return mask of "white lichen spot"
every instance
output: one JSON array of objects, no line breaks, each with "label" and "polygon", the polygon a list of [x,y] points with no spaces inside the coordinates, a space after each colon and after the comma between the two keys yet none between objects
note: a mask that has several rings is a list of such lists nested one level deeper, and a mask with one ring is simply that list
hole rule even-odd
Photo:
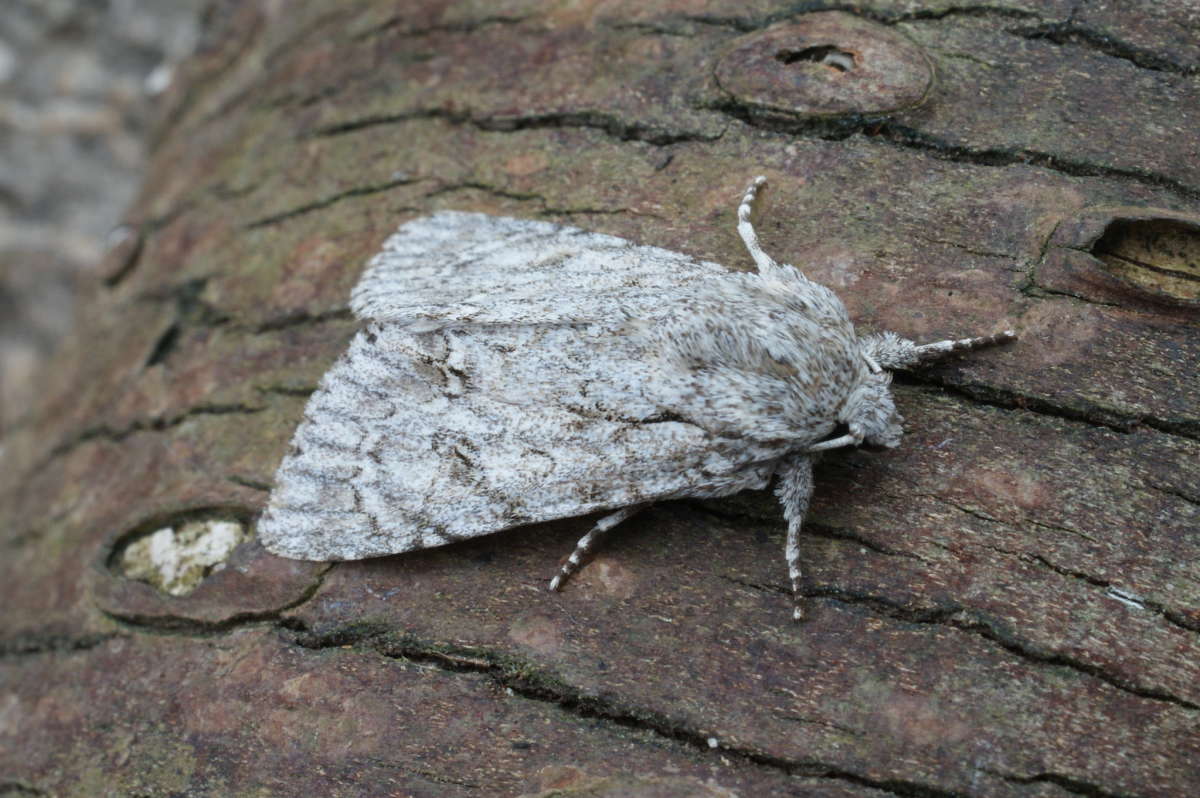
[{"label": "white lichen spot", "polygon": [[121,570],[126,578],[144,581],[169,594],[178,596],[190,593],[210,574],[222,568],[235,547],[249,537],[246,527],[237,521],[212,519],[188,521],[176,527],[163,527],[130,543],[121,554]]},{"label": "white lichen spot", "polygon": [[1134,609],[1145,610],[1145,605],[1141,596],[1131,592],[1110,585],[1105,592],[1106,596]]}]

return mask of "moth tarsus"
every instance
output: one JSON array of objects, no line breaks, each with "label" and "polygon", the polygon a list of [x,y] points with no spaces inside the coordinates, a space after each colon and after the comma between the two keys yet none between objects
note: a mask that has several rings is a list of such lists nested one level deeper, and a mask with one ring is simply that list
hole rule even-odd
[{"label": "moth tarsus", "polygon": [[801,617],[800,534],[813,488],[812,465],[822,451],[859,444],[895,447],[903,431],[889,392],[890,372],[1014,339],[1013,332],[920,345],[889,332],[858,337],[839,297],[790,265],[776,263],[760,246],[749,216],[763,176],[751,183],[737,209],[737,229],[758,270],[736,274],[678,253],[551,223],[445,211],[401,226],[372,260],[353,292],[351,307],[364,326],[309,400],[258,528],[265,547],[282,556],[310,560],[350,560],[428,548],[517,526],[604,511],[549,583],[557,591],[581,567],[605,532],[652,502],[681,498],[715,498],[775,483],[787,525],[785,555],[796,620]]}]

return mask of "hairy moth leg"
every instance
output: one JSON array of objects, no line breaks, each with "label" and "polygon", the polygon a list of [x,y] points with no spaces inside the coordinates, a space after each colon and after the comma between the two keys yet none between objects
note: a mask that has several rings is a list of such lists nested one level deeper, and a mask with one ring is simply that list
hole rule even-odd
[{"label": "hairy moth leg", "polygon": [[580,539],[572,553],[563,564],[558,574],[551,581],[548,588],[552,591],[558,591],[569,577],[579,569],[584,559],[591,551],[602,536],[611,529],[640,511],[643,506],[633,506],[621,509],[598,520],[591,530]]},{"label": "hairy moth leg", "polygon": [[785,555],[793,597],[793,619],[799,621],[804,617],[801,602],[801,576],[799,538],[802,524],[807,511],[813,490],[812,457],[800,455],[787,460],[779,472],[776,494],[781,503],[788,526],[785,548]]}]

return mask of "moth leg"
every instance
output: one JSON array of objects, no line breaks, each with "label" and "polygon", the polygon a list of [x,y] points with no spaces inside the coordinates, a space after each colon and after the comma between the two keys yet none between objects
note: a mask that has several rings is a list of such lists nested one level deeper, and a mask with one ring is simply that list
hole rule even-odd
[{"label": "moth leg", "polygon": [[766,176],[757,176],[747,190],[738,209],[738,231],[749,253],[757,265],[760,274],[765,275],[779,268],[777,263],[762,250],[750,219],[751,210],[758,190],[766,181]]},{"label": "moth leg", "polygon": [[780,500],[788,526],[785,548],[785,555],[793,597],[793,619],[799,621],[804,617],[801,602],[801,574],[799,540],[802,523],[807,511],[813,490],[812,457],[800,455],[787,460],[779,472],[776,494]]},{"label": "moth leg", "polygon": [[592,550],[598,541],[604,534],[617,525],[626,520],[641,510],[642,506],[631,506],[619,510],[598,520],[590,531],[579,540],[574,550],[564,563],[559,572],[550,582],[549,587],[550,591],[558,591],[569,577],[579,569],[585,558]]}]

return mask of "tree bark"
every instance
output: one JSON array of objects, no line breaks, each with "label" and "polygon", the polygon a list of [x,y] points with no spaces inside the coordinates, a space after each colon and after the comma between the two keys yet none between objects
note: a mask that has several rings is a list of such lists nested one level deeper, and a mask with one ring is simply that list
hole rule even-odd
[{"label": "tree bark", "polygon": [[[1200,22],[1185,1],[1096,5],[1063,2],[802,4],[684,0],[672,3],[226,2],[214,6],[206,45],[167,93],[150,175],[69,342],[46,366],[37,411],[4,440],[0,490],[0,794],[626,795],[1191,796],[1200,782],[1200,336],[1196,325],[1200,251]],[[560,595],[543,588],[590,518],[528,527],[430,551],[332,566],[279,560],[249,538],[221,563],[195,564],[179,595],[129,576],[132,545],[161,529],[235,527],[249,536],[306,399],[354,331],[346,299],[366,260],[401,222],[444,208],[562,222],[750,269],[734,221],[737,200],[755,174],[771,179],[756,216],[765,249],[838,292],[862,331],[889,329],[920,341],[1017,329],[1018,342],[897,378],[895,392],[907,435],[897,451],[832,453],[821,462],[802,549],[807,620],[792,624],[782,518],[770,493],[657,506],[619,527]]]}]

